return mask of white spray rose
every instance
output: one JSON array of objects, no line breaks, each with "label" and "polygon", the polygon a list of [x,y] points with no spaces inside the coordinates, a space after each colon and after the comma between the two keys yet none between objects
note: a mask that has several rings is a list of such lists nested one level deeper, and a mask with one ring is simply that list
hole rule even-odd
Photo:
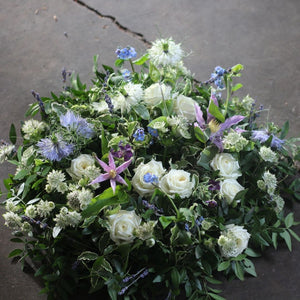
[{"label": "white spray rose", "polygon": [[141,222],[141,218],[133,211],[120,210],[118,213],[109,216],[108,219],[110,228],[109,228],[111,240],[112,239],[115,243],[120,244],[124,244],[131,243],[135,238],[134,231],[140,226]]},{"label": "white spray rose", "polygon": [[144,97],[144,101],[147,105],[151,107],[155,106],[159,104],[164,100],[164,101],[170,99],[171,97],[171,87],[167,86],[164,84],[154,83],[156,84],[153,84],[145,90]]},{"label": "white spray rose", "polygon": [[178,170],[172,169],[170,172],[163,176],[160,182],[160,187],[162,191],[169,195],[173,199],[177,193],[181,198],[185,198],[189,197],[192,193],[194,186],[194,182],[190,181],[190,176],[191,174],[183,170]]},{"label": "white spray rose", "polygon": [[221,234],[218,240],[218,244],[220,247],[221,252],[222,256],[229,258],[230,257],[235,257],[242,253],[248,246],[248,243],[250,236],[246,229],[243,228],[243,226],[239,226],[232,224],[226,226],[226,230],[221,232]]},{"label": "white spray rose", "polygon": [[220,182],[220,194],[226,199],[228,204],[231,204],[237,193],[245,189],[244,188],[244,187],[239,184],[236,179],[225,179],[225,180]]},{"label": "white spray rose", "polygon": [[189,122],[193,122],[196,120],[195,105],[196,103],[192,98],[184,96],[185,95],[179,95],[175,101],[174,106],[174,110],[177,115],[180,115],[185,117]]},{"label": "white spray rose", "polygon": [[67,171],[73,179],[75,179],[79,180],[83,177],[87,175],[87,168],[93,166],[94,166],[95,161],[93,157],[91,155],[85,154],[81,154],[76,158],[71,161],[71,165],[69,169],[67,169]]},{"label": "white spray rose", "polygon": [[159,181],[166,171],[163,167],[162,162],[158,162],[152,159],[151,161],[145,164],[143,163],[139,164],[139,165],[135,170],[135,174],[132,179],[132,184],[134,188],[138,193],[140,196],[144,196],[151,195],[155,189],[155,185],[153,183],[145,181],[144,177],[146,174],[150,174],[156,176]]},{"label": "white spray rose", "polygon": [[220,175],[225,178],[230,178],[235,179],[242,175],[241,174],[239,164],[237,160],[230,154],[226,153],[220,153],[215,156],[212,161],[210,165],[214,170],[218,170],[220,171]]}]

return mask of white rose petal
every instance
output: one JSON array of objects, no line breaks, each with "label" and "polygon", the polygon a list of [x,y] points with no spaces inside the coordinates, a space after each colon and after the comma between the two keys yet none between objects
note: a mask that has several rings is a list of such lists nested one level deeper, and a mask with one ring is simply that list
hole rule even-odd
[{"label": "white rose petal", "polygon": [[144,99],[144,101],[148,106],[153,107],[159,104],[163,101],[167,100],[171,98],[171,87],[167,86],[164,84],[154,83],[156,84],[153,84],[145,90]]},{"label": "white rose petal", "polygon": [[227,153],[220,153],[215,156],[210,165],[214,170],[218,170],[220,171],[220,175],[225,178],[230,178],[235,179],[242,175],[240,171],[239,163],[238,162],[231,154]]},{"label": "white rose petal", "polygon": [[193,122],[196,120],[195,105],[196,103],[192,98],[184,96],[185,95],[179,95],[175,101],[174,106],[174,112],[178,115],[180,115],[186,118],[189,122]]},{"label": "white rose petal", "polygon": [[244,188],[244,187],[239,184],[236,179],[225,179],[225,180],[220,182],[220,194],[226,199],[228,204],[231,204],[237,193],[245,189]]},{"label": "white rose petal", "polygon": [[67,171],[73,179],[79,180],[83,177],[87,175],[87,171],[88,167],[94,166],[95,161],[93,157],[91,155],[85,154],[81,154],[81,155],[71,161],[71,166]]},{"label": "white rose petal", "polygon": [[160,182],[160,187],[162,191],[169,195],[173,199],[177,193],[181,198],[185,198],[189,197],[192,193],[194,186],[194,182],[190,182],[190,176],[191,174],[183,170],[178,170],[172,169],[169,173],[163,176]]},{"label": "white rose petal", "polygon": [[122,244],[131,243],[134,239],[135,238],[134,233],[141,223],[141,218],[133,211],[120,210],[118,213],[111,215],[108,217],[110,229],[109,228],[110,234],[110,236],[113,241],[118,244]]},{"label": "white rose petal", "polygon": [[134,188],[139,195],[144,196],[151,195],[155,189],[155,185],[149,182],[150,183],[148,183],[144,181],[144,176],[148,173],[149,173],[156,176],[159,180],[166,171],[163,167],[162,162],[158,162],[152,159],[151,161],[146,164],[142,163],[135,169],[135,174],[132,179],[132,184]]}]

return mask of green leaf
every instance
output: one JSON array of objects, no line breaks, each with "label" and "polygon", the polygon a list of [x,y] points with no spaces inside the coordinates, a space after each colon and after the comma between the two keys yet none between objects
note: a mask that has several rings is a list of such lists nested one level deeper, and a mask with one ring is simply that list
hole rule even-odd
[{"label": "green leaf", "polygon": [[120,191],[121,187],[117,185],[115,195],[113,192],[112,187],[107,189],[99,195],[92,199],[90,204],[89,205],[86,209],[82,211],[82,217],[85,218],[89,217],[93,215],[97,215],[104,207],[111,205],[115,205],[122,204],[128,202],[128,198],[125,199],[124,197],[119,198],[118,195],[119,190]]},{"label": "green leaf", "polygon": [[174,289],[178,289],[180,284],[180,275],[177,269],[176,268],[172,268],[171,273],[171,282],[174,288]]},{"label": "green leaf", "polygon": [[255,267],[252,261],[246,258],[245,257],[243,264],[244,262],[244,268],[245,266],[244,270],[249,274],[255,277],[257,277],[257,273],[256,272]]},{"label": "green leaf", "polygon": [[278,233],[277,232],[273,232],[272,235],[272,240],[274,248],[277,249],[278,243],[277,244]]},{"label": "green leaf", "polygon": [[229,268],[230,266],[230,261],[228,260],[229,261],[225,261],[219,264],[217,270],[220,272]]},{"label": "green leaf", "polygon": [[286,136],[289,130],[289,121],[286,121],[283,126],[281,130],[281,132],[280,139],[284,139]]},{"label": "green leaf", "polygon": [[237,83],[236,85],[232,87],[232,92],[234,92],[243,87],[244,86],[240,83]]},{"label": "green leaf", "polygon": [[235,74],[239,73],[244,68],[243,65],[239,64],[236,65],[231,68],[231,71]]},{"label": "green leaf", "polygon": [[233,264],[233,269],[235,273],[235,274],[242,282],[244,279],[244,271],[242,267],[240,262],[238,261],[234,261]]},{"label": "green leaf", "polygon": [[225,117],[224,116],[220,111],[218,106],[212,101],[211,100],[209,104],[209,108],[208,108],[210,113],[221,122],[223,123],[225,121]]},{"label": "green leaf", "polygon": [[287,228],[290,228],[294,223],[294,217],[292,212],[290,213],[286,216],[284,221]]},{"label": "green leaf", "polygon": [[216,300],[226,300],[226,299],[219,295],[209,292],[208,291],[208,295],[212,298]]},{"label": "green leaf", "polygon": [[30,170],[24,169],[21,170],[15,175],[13,179],[16,180],[20,180],[27,176],[30,172]]},{"label": "green leaf", "polygon": [[142,104],[137,104],[132,107],[135,112],[143,119],[145,120],[149,120],[150,118],[150,114],[147,108],[147,107]]},{"label": "green leaf", "polygon": [[104,129],[102,126],[101,135],[101,146],[102,156],[106,153],[108,153],[108,142],[106,138]]},{"label": "green leaf", "polygon": [[289,233],[298,241],[300,242],[300,238],[298,234],[297,233],[290,229],[288,229]]},{"label": "green leaf", "polygon": [[117,59],[115,62],[115,66],[118,67],[122,67],[123,63],[124,65],[124,60],[122,59]]},{"label": "green leaf", "polygon": [[285,240],[285,242],[286,244],[290,252],[291,251],[292,251],[291,237],[288,231],[284,231],[284,232],[278,234]]},{"label": "green leaf", "polygon": [[159,219],[159,220],[162,225],[164,229],[174,221],[176,220],[176,217],[174,216],[161,216]]},{"label": "green leaf", "polygon": [[93,60],[94,64],[93,67],[93,73],[96,73],[98,69],[98,61],[99,55],[94,55]]},{"label": "green leaf", "polygon": [[9,258],[17,256],[21,256],[19,255],[23,254],[23,250],[19,249],[15,249],[9,253],[8,256]]},{"label": "green leaf", "polygon": [[146,54],[134,61],[132,62],[137,65],[141,65],[145,63],[149,58],[149,54],[148,53]]},{"label": "green leaf", "polygon": [[98,259],[99,255],[97,253],[89,251],[85,251],[83,252],[78,256],[78,260],[87,260],[89,261]]},{"label": "green leaf", "polygon": [[93,271],[101,271],[103,269],[108,272],[111,273],[113,273],[113,270],[109,262],[102,256],[99,256],[95,261],[92,268]]},{"label": "green leaf", "polygon": [[200,142],[205,143],[206,143],[209,138],[209,136],[204,132],[206,131],[202,131],[199,127],[194,127],[194,130],[195,136]]},{"label": "green leaf", "polygon": [[16,129],[14,124],[11,124],[10,130],[9,133],[9,138],[13,145],[14,144],[15,146],[17,139]]}]

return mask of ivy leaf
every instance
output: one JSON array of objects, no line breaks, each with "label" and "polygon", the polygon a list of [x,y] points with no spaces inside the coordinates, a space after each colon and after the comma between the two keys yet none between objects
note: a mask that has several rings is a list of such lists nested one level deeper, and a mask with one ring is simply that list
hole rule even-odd
[{"label": "ivy leaf", "polygon": [[149,120],[150,118],[150,114],[146,106],[145,106],[141,104],[138,104],[132,107],[135,112],[143,119],[145,120]]},{"label": "ivy leaf", "polygon": [[83,252],[78,256],[78,260],[86,260],[90,261],[95,260],[100,256],[97,253],[89,251],[85,251]]}]

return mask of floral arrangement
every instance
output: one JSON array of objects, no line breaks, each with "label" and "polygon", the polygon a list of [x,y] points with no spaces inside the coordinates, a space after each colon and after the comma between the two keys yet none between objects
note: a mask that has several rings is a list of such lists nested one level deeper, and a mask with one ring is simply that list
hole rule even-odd
[{"label": "floral arrangement", "polygon": [[[99,71],[98,56],[94,57],[94,80],[89,88],[78,77],[63,69],[64,88],[60,95],[51,94],[52,98],[43,98],[33,91],[36,102],[30,105],[21,128],[22,144],[18,146],[15,125],[10,126],[10,143],[2,141],[0,152],[1,161],[7,160],[16,166],[16,172],[3,181],[8,191],[4,203],[7,212],[3,215],[6,225],[14,231],[12,241],[22,245],[10,253],[8,257],[17,257],[23,264],[30,264],[44,284],[42,292],[47,294],[49,299],[68,299],[77,294],[106,296],[112,299],[174,299],[178,296],[187,299],[224,299],[214,285],[219,283],[215,276],[220,272],[228,277],[236,277],[243,281],[245,274],[256,275],[252,258],[269,246],[276,247],[282,239],[291,251],[291,236],[300,241],[292,226],[296,224],[292,213],[284,213],[285,202],[290,199],[300,199],[297,163],[300,153],[296,138],[286,139],[288,122],[281,128],[272,123],[256,122],[257,117],[265,111],[249,96],[238,98],[234,93],[243,86],[235,82],[244,67],[239,64],[228,69],[217,66],[205,82],[196,81],[182,62],[186,52],[170,38],[157,40],[145,54],[139,57],[133,47],[117,48],[115,70],[103,64],[103,71]],[[32,118],[40,112],[39,120]],[[70,85],[66,83],[69,75]]]}]

